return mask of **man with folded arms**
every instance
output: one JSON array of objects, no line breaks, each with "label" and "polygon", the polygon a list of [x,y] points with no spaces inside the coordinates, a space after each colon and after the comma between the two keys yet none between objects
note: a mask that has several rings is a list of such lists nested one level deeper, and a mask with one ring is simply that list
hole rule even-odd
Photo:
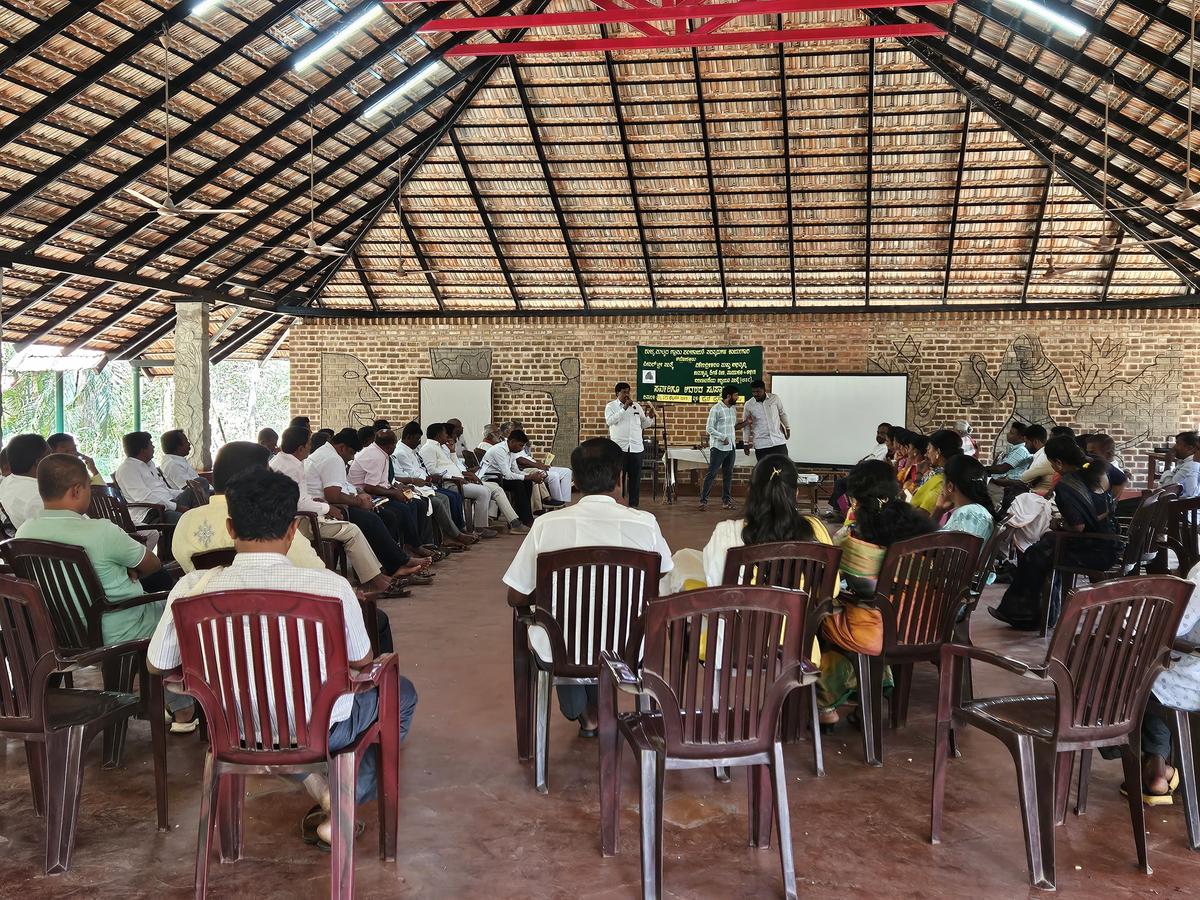
[{"label": "man with folded arms", "polygon": [[[418,452],[429,473],[441,476],[443,485],[451,485],[459,491],[463,500],[472,502],[472,532],[483,538],[494,538],[499,533],[488,527],[488,512],[494,491],[501,497],[505,497],[498,485],[483,485],[476,476],[468,476],[457,458],[447,446],[450,436],[448,423],[433,423],[426,430],[427,439]],[[504,503],[508,505],[506,497]]]},{"label": "man with folded arms", "polygon": [[[325,569],[311,570],[296,568],[286,555],[296,536],[299,488],[287,475],[262,469],[252,470],[232,479],[227,486],[228,517],[224,526],[237,552],[232,565],[213,572],[194,572],[182,578],[171,592],[150,642],[146,658],[152,670],[165,673],[182,665],[170,604],[193,594],[238,590],[289,591],[334,599],[342,604],[347,656],[352,669],[363,669],[371,663],[370,642],[356,595],[346,579]],[[351,745],[378,719],[378,690],[338,696],[330,713],[329,749],[336,752]],[[328,791],[321,778],[310,776],[304,783],[320,803],[306,814],[302,829],[306,839],[327,850],[331,836]],[[362,757],[357,770],[356,802],[362,804],[377,793],[378,748],[372,747]],[[400,737],[403,741],[409,730],[418,698],[410,680],[400,677]],[[276,697],[269,693],[267,699],[271,716],[286,715],[303,721],[304,711],[276,709]],[[319,644],[309,651],[322,666],[324,650]],[[308,658],[301,656],[301,665],[307,672]]]},{"label": "man with folded arms", "polygon": [[512,430],[506,439],[490,447],[481,461],[477,474],[482,481],[498,483],[508,495],[519,518],[520,527],[513,526],[510,521],[510,532],[521,534],[526,533],[534,520],[531,504],[532,489],[544,479],[544,473],[536,469],[521,469],[517,461],[528,440],[523,431]]}]

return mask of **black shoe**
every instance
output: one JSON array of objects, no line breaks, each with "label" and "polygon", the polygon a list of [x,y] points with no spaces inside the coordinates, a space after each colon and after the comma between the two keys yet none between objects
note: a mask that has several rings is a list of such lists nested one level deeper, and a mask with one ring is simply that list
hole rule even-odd
[{"label": "black shoe", "polygon": [[1029,631],[1038,630],[1039,626],[1036,622],[1030,621],[1013,619],[1000,611],[998,607],[989,607],[988,612],[992,617],[1008,625],[1015,630],[1022,631]]}]

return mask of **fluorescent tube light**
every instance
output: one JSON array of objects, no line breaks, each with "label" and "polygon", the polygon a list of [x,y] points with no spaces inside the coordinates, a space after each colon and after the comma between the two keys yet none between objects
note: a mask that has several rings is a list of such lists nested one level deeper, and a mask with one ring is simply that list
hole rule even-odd
[{"label": "fluorescent tube light", "polygon": [[383,12],[383,7],[376,2],[353,17],[335,32],[306,51],[294,62],[294,68],[299,70],[307,67],[332,50],[338,45],[361,30],[371,21]]},{"label": "fluorescent tube light", "polygon": [[21,372],[52,371],[76,371],[96,368],[104,359],[106,354],[102,351],[82,349],[63,356],[63,346],[38,344],[33,344],[13,356],[6,366],[6,370]]},{"label": "fluorescent tube light", "polygon": [[1074,37],[1080,37],[1087,34],[1087,29],[1077,22],[1034,0],[1012,0],[1010,1],[1023,10],[1046,21]]},{"label": "fluorescent tube light", "polygon": [[391,105],[400,95],[417,86],[429,78],[440,64],[440,60],[434,60],[415,72],[411,69],[400,76],[397,84],[368,106],[362,116],[364,118],[370,118],[387,106]]},{"label": "fluorescent tube light", "polygon": [[192,16],[201,17],[205,15],[220,5],[221,0],[202,0],[202,2],[197,3],[190,13]]}]

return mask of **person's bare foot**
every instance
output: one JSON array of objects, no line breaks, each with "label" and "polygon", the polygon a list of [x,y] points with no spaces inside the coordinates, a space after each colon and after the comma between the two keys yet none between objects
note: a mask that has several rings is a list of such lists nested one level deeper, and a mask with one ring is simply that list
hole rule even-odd
[{"label": "person's bare foot", "polygon": [[399,568],[393,573],[393,577],[404,577],[422,572],[429,568],[432,564],[431,558],[412,558],[409,563]]},{"label": "person's bare foot", "polygon": [[479,542],[479,537],[473,534],[465,532],[460,532],[460,534],[455,538],[450,539],[465,546],[469,546]]},{"label": "person's bare foot", "polygon": [[1174,778],[1175,770],[1167,764],[1162,757],[1146,753],[1143,758],[1142,774],[1143,784],[1143,792],[1150,795],[1168,795],[1171,791],[1171,783]]}]

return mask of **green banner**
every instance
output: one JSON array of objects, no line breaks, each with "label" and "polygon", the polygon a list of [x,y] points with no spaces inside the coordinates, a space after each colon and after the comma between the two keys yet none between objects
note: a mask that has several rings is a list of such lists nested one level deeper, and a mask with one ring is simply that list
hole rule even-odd
[{"label": "green banner", "polygon": [[763,346],[692,348],[639,346],[637,350],[637,399],[665,403],[686,403],[711,404],[720,401],[722,388],[730,384],[738,386],[744,397],[749,395],[749,383],[763,377]]}]

